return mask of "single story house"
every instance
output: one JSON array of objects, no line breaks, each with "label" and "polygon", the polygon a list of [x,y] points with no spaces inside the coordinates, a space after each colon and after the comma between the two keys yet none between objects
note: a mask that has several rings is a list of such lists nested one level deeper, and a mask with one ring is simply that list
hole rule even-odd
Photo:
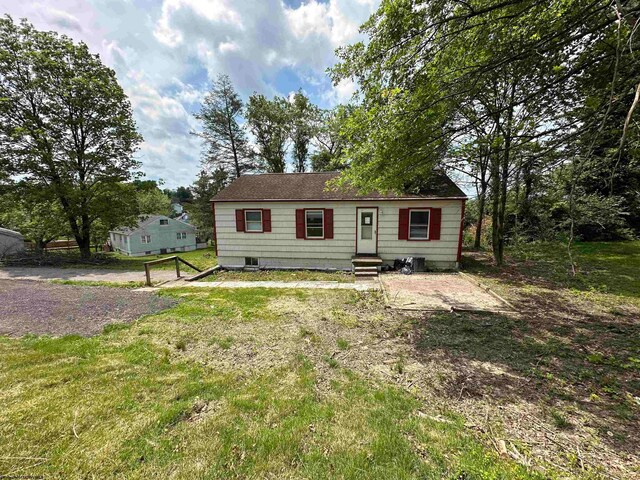
[{"label": "single story house", "polygon": [[195,250],[197,246],[196,241],[196,230],[194,226],[163,215],[141,216],[138,225],[132,228],[121,228],[109,232],[111,244],[114,250],[130,256],[138,256]]},{"label": "single story house", "polygon": [[266,268],[350,269],[361,261],[371,265],[393,264],[395,259],[410,257],[424,258],[426,268],[443,269],[457,268],[460,260],[462,241],[462,230],[466,196],[444,173],[436,173],[419,193],[409,193],[402,195],[374,193],[363,195],[349,189],[329,189],[327,183],[339,176],[338,172],[264,174],[240,176],[212,199],[214,237],[219,265],[228,268],[257,267]]},{"label": "single story house", "polygon": [[0,227],[0,258],[7,255],[13,255],[22,252],[25,248],[25,244],[23,235],[18,232]]}]

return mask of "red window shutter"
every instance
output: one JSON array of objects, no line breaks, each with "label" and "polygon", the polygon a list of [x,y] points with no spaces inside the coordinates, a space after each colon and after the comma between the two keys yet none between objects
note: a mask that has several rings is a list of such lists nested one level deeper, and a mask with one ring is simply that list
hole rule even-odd
[{"label": "red window shutter", "polygon": [[296,209],[296,238],[301,239],[305,239],[305,214],[304,209]]},{"label": "red window shutter", "polygon": [[271,224],[271,213],[270,209],[263,209],[262,212],[263,232],[271,232],[272,229]]},{"label": "red window shutter", "polygon": [[236,217],[236,231],[239,232],[244,232],[245,230],[245,221],[244,210],[240,209],[236,209],[235,213]]},{"label": "red window shutter", "polygon": [[439,240],[440,238],[442,210],[441,208],[430,208],[430,216],[429,223],[430,221],[429,232],[429,240]]},{"label": "red window shutter", "polygon": [[333,239],[334,235],[333,214],[333,209],[324,209],[324,239]]},{"label": "red window shutter", "polygon": [[408,240],[409,220],[409,209],[407,208],[405,209],[399,209],[398,240]]}]

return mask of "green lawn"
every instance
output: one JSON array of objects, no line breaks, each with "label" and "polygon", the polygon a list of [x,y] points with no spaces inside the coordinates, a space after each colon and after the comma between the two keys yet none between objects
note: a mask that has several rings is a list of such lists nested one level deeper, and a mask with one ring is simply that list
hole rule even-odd
[{"label": "green lawn", "polygon": [[355,277],[349,272],[329,272],[306,270],[260,270],[258,271],[223,271],[217,272],[202,279],[204,281],[276,281],[285,282],[308,281],[335,281],[341,283],[354,283]]},{"label": "green lawn", "polygon": [[[136,257],[132,257],[118,253],[111,253],[107,256],[114,260],[104,265],[104,268],[109,268],[123,270],[144,270],[144,263],[149,261],[172,256],[178,256],[202,270],[212,267],[217,265],[217,259],[215,255],[215,250],[212,246],[208,248],[185,252],[174,252],[166,254],[151,255]],[[174,263],[170,262],[153,266],[153,269],[175,269]],[[181,263],[181,268],[188,272],[193,272],[193,270]]]},{"label": "green lawn", "polygon": [[[177,307],[129,326],[113,324],[97,337],[0,339],[0,402],[3,406],[0,421],[0,475],[25,475],[61,478],[345,478],[522,479],[546,477],[499,456],[480,441],[464,424],[464,418],[454,412],[428,406],[393,384],[369,380],[330,355],[335,350],[349,350],[356,340],[328,339],[309,313],[324,315],[326,329],[349,335],[353,319],[345,318],[344,308],[366,308],[371,299],[348,292],[273,291],[262,289],[205,292],[185,290],[167,292],[183,300]],[[281,342],[274,356],[265,344],[273,342],[272,331]],[[291,328],[292,320],[306,318],[305,327]]]}]

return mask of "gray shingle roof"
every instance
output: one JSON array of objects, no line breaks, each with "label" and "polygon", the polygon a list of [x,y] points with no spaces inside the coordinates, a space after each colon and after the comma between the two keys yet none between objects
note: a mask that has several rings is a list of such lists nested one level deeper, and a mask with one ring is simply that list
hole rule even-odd
[{"label": "gray shingle roof", "polygon": [[162,219],[174,220],[183,224],[190,229],[195,230],[194,226],[183,221],[176,219],[171,219],[164,215],[141,215],[139,218],[139,223],[134,227],[120,227],[110,231],[112,232],[126,235],[130,235],[138,230],[147,226],[153,223]]},{"label": "gray shingle roof", "polygon": [[359,194],[353,189],[329,190],[326,184],[340,175],[340,172],[319,172],[317,173],[294,173],[245,175],[236,179],[228,186],[213,197],[212,201],[217,202],[246,201],[287,201],[298,200],[305,201],[330,200],[334,201],[355,200],[381,200],[451,198],[466,198],[464,192],[445,174],[441,172],[435,172],[424,187],[418,193],[396,194],[392,193],[384,194],[373,192],[369,194]]}]

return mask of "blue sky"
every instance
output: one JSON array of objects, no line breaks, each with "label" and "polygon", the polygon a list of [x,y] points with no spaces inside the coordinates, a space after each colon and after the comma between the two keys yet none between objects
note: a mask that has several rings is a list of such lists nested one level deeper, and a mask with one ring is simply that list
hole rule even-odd
[{"label": "blue sky", "polygon": [[58,31],[86,44],[116,71],[119,81],[131,100],[137,125],[145,140],[137,156],[148,179],[163,179],[167,187],[191,184],[199,170],[202,144],[189,132],[200,128],[192,113],[197,110],[211,79],[220,73],[228,73],[244,100],[254,91],[267,95],[286,95],[301,88],[318,106],[329,107],[348,100],[357,87],[350,80],[333,87],[325,71],[337,61],[334,52],[337,47],[360,39],[358,28],[377,8],[379,0],[43,0],[0,0],[0,13],[7,13],[17,19],[25,17],[39,29]]}]

